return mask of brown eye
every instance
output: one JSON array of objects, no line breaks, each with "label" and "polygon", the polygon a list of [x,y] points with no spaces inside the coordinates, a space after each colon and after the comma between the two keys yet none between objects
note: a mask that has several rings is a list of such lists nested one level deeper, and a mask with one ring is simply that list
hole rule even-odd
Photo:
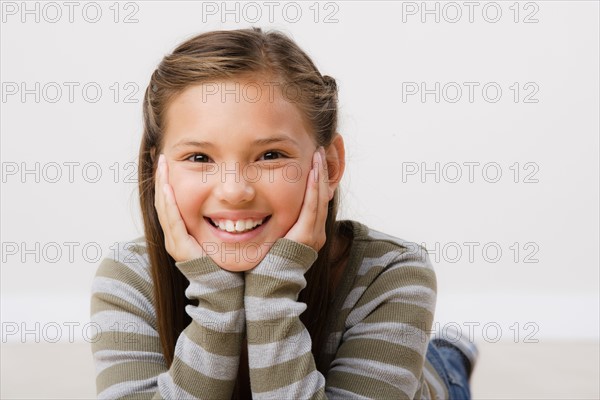
[{"label": "brown eye", "polygon": [[198,154],[194,154],[187,159],[188,160],[194,162],[201,163],[205,163],[210,162],[210,158],[206,155],[205,154],[197,153]]},{"label": "brown eye", "polygon": [[283,154],[279,152],[275,151],[269,151],[265,153],[264,153],[262,158],[263,158],[266,160],[274,160],[283,157]]}]

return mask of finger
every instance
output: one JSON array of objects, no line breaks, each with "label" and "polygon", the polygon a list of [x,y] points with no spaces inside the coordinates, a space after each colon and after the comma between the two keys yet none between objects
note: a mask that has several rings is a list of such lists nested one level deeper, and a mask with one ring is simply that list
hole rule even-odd
[{"label": "finger", "polygon": [[187,237],[187,229],[186,229],[178,207],[173,189],[169,183],[168,176],[168,166],[163,154],[162,157],[159,161],[160,169],[160,188],[162,203],[161,211],[164,218],[165,226],[163,226],[163,230],[168,230],[164,233],[169,235],[171,240],[177,242],[177,240]]},{"label": "finger", "polygon": [[171,231],[169,224],[169,218],[167,214],[167,206],[165,186],[168,184],[168,173],[166,160],[164,154],[159,154],[158,166],[156,176],[155,199],[155,205],[159,222],[161,226],[165,240],[165,244],[168,249],[172,249],[171,244],[172,244]]},{"label": "finger", "polygon": [[166,250],[177,261],[182,261],[191,259],[205,255],[203,248],[188,232],[177,203],[173,187],[169,184],[168,173],[168,165],[165,158],[162,154],[159,158],[159,164],[156,176],[155,195],[155,206],[157,210],[159,221],[163,231]]},{"label": "finger", "polygon": [[171,186],[167,183],[165,183],[162,188],[164,194],[165,204],[164,211],[168,233],[172,244],[177,243],[183,243],[186,239],[187,241],[188,233],[176,202],[174,192]]},{"label": "finger", "polygon": [[164,174],[164,163],[165,165],[164,155],[160,154],[159,157],[157,169],[155,175],[155,197],[154,201],[157,214],[160,223],[164,231],[164,226],[166,222],[164,214],[164,190],[163,192],[164,180],[163,176]]},{"label": "finger", "polygon": [[158,166],[156,175],[155,198],[155,203],[159,220],[166,239],[171,240],[170,236],[171,236],[169,208],[169,202],[166,200],[169,193],[168,174],[168,168],[165,157],[162,153],[159,157]]},{"label": "finger", "polygon": [[306,219],[307,225],[304,225],[309,229],[309,233],[313,234],[319,210],[319,195],[320,181],[322,176],[322,172],[320,168],[320,155],[318,150],[313,158],[313,166],[311,178],[306,193]]},{"label": "finger", "polygon": [[312,168],[308,175],[307,185],[300,214],[298,218],[297,225],[302,227],[302,236],[306,238],[306,235],[312,236],[315,222],[318,204],[318,182],[319,178],[318,173],[318,154],[315,150],[312,161]]},{"label": "finger", "polygon": [[320,146],[319,151],[319,168],[318,191],[318,203],[315,224],[315,229],[319,232],[324,227],[328,212],[329,194],[326,160],[324,148]]}]

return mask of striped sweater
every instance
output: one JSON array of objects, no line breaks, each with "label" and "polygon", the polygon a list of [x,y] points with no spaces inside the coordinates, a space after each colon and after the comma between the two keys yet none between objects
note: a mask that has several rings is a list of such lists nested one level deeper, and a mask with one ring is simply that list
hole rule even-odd
[{"label": "striped sweater", "polygon": [[253,269],[244,273],[234,273],[220,269],[208,256],[175,264],[190,282],[185,292],[188,298],[198,300],[198,305],[187,305],[186,310],[192,321],[177,339],[173,364],[168,368],[162,353],[158,333],[151,276],[144,238],[121,244],[113,256],[103,260],[92,283],[91,317],[99,331],[91,342],[96,369],[98,398],[135,398],[158,399],[231,398],[237,376],[242,345],[246,337],[251,387],[253,398],[287,399],[306,398],[365,398],[412,399],[447,398],[447,391],[442,380],[425,357],[433,320],[436,298],[436,275],[424,247],[373,230],[355,221],[350,221],[354,236],[347,266],[336,290],[327,328],[328,340],[321,351],[329,368],[325,376],[316,369],[311,349],[311,338],[299,317],[307,305],[298,301],[298,293],[307,285],[304,276],[317,257],[317,253],[310,247],[284,238],[277,240],[263,260]]}]

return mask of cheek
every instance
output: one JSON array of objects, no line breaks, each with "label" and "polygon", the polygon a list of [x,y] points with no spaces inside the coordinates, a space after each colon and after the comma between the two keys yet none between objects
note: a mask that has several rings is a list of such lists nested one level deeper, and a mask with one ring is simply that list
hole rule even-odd
[{"label": "cheek", "polygon": [[178,208],[184,221],[189,228],[193,225],[196,219],[201,218],[200,212],[200,208],[203,203],[206,196],[206,185],[197,184],[197,179],[191,176],[183,174],[178,174],[170,177],[170,183],[173,189]]},{"label": "cheek", "polygon": [[285,168],[280,175],[278,180],[271,185],[272,201],[277,207],[277,210],[280,215],[279,219],[283,228],[287,231],[291,228],[296,221],[300,213],[304,198],[308,174],[305,169],[295,171],[293,168],[288,168],[286,173]]}]

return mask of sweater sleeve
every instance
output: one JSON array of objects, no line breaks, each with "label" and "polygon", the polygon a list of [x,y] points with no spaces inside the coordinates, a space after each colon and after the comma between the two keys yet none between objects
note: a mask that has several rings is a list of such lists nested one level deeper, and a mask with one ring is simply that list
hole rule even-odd
[{"label": "sweater sleeve", "polygon": [[243,334],[245,329],[243,306],[243,274],[229,272],[220,268],[208,256],[175,264],[190,282],[185,292],[188,299],[198,299],[198,306],[188,305],[185,310],[192,320],[177,339],[173,362],[169,369],[163,356],[156,326],[156,319],[149,276],[142,277],[139,273],[141,268],[130,263],[136,259],[129,254],[120,260],[106,259],[102,262],[94,279],[92,301],[92,322],[98,329],[92,345],[97,374],[97,386],[98,398],[142,398],[153,399],[208,398],[231,398],[237,375]]},{"label": "sweater sleeve", "polygon": [[418,256],[408,252],[398,256],[386,266],[362,293],[348,317],[340,346],[325,378],[316,368],[311,349],[311,337],[299,317],[307,306],[297,301],[299,292],[306,286],[304,274],[316,259],[317,253],[310,247],[284,238],[277,241],[265,258],[256,268],[246,273],[245,302],[251,387],[253,398],[395,398],[412,399],[419,388],[427,344],[427,333],[431,327],[435,302],[435,276],[425,253]]},{"label": "sweater sleeve", "polygon": [[367,271],[364,277],[372,273],[374,277],[365,288],[356,287],[357,294],[363,292],[357,300],[350,293],[346,301],[350,303],[355,302],[347,316],[341,342],[327,375],[327,392],[336,398],[375,398],[414,399],[421,387],[425,358],[435,311],[437,287],[435,272],[425,249],[419,246],[410,249],[406,249],[380,265],[373,259],[364,258],[362,266]]},{"label": "sweater sleeve", "polygon": [[309,246],[281,237],[274,243],[269,252],[255,268],[246,272],[244,302],[246,313],[246,323],[249,369],[252,394],[253,399],[259,399],[324,397],[325,379],[316,369],[311,349],[312,342],[309,333],[298,317],[306,308],[305,304],[297,301],[299,293],[307,284],[304,276],[317,257],[317,252]]}]

